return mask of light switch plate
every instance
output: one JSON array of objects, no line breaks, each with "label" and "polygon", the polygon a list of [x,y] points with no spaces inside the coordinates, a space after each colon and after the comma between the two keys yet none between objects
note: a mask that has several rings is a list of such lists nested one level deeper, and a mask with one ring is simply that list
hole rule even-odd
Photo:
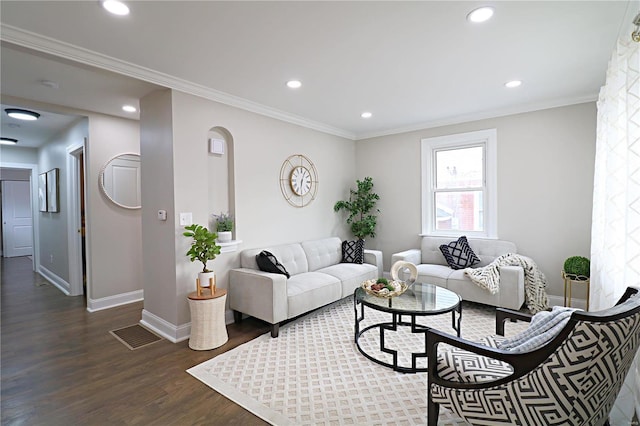
[{"label": "light switch plate", "polygon": [[192,213],[190,212],[186,212],[188,213],[180,213],[179,219],[181,227],[182,226],[188,226],[192,224]]}]

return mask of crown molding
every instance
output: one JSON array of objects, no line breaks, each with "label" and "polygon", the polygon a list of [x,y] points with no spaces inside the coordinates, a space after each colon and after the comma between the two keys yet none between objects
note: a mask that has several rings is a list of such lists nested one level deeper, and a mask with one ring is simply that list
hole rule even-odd
[{"label": "crown molding", "polygon": [[311,120],[273,108],[239,97],[166,74],[105,55],[74,45],[3,23],[0,26],[0,40],[12,44],[83,64],[103,69],[151,83],[200,97],[282,121],[351,140],[355,140],[355,133]]},{"label": "crown molding", "polygon": [[510,108],[498,109],[463,115],[437,120],[430,121],[405,127],[369,133],[356,134],[355,140],[362,140],[405,133],[439,127],[470,122],[475,121],[531,112],[541,110],[574,105],[595,101],[599,98],[597,94],[591,94],[591,95],[568,98],[563,98],[554,100],[528,104]]}]

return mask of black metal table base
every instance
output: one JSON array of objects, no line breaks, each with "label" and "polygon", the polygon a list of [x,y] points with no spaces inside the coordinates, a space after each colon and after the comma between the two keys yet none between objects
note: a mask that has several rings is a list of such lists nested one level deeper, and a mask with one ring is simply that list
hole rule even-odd
[{"label": "black metal table base", "polygon": [[[416,323],[416,318],[425,316],[434,315],[434,313],[404,313],[388,312],[392,317],[392,321],[373,324],[360,329],[360,324],[364,319],[365,304],[359,303],[354,296],[355,326],[355,342],[358,349],[366,358],[380,365],[391,368],[395,371],[406,373],[428,372],[428,366],[424,367],[418,367],[418,360],[422,358],[426,361],[427,355],[427,349],[426,332],[430,327]],[[422,334],[424,337],[424,352],[411,353],[411,367],[398,365],[398,350],[385,347],[385,332],[397,332],[399,327],[411,327],[411,333],[416,334]],[[392,359],[392,363],[385,362],[365,352],[359,342],[360,337],[368,331],[378,327],[380,335],[379,339],[380,343],[380,351],[391,355]],[[460,302],[459,304],[451,309],[452,319],[452,328],[457,332],[457,336],[460,337],[460,328],[462,312],[462,306]],[[402,321],[402,316],[410,316],[410,322]],[[360,306],[360,317],[358,314],[358,303]],[[369,306],[370,309],[377,310],[373,307]],[[443,312],[439,312],[435,314],[443,314]]]}]

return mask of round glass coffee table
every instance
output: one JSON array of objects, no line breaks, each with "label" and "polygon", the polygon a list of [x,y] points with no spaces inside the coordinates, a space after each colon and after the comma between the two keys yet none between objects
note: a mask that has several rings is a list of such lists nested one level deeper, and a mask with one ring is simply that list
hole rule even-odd
[{"label": "round glass coffee table", "polygon": [[[400,372],[406,373],[427,372],[429,367],[420,367],[417,362],[419,358],[427,358],[426,332],[430,327],[417,323],[416,318],[452,312],[452,327],[460,338],[460,325],[462,313],[461,296],[451,291],[433,284],[421,283],[414,283],[409,289],[399,296],[388,298],[377,297],[366,292],[360,286],[354,292],[355,330],[355,342],[358,349],[363,355],[372,361]],[[411,366],[404,366],[398,365],[398,350],[385,346],[385,334],[399,331],[399,327],[410,327],[411,333],[424,335],[424,352],[411,352]],[[373,329],[379,329],[379,351],[391,355],[391,362],[380,359],[368,353],[361,347],[360,340],[363,335]],[[377,322],[361,328],[361,324],[365,317],[365,307],[374,310],[391,314],[391,321]]]}]

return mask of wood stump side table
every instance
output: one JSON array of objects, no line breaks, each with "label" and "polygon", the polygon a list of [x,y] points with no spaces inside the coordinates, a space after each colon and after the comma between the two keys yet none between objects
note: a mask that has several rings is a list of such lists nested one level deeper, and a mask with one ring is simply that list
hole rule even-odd
[{"label": "wood stump side table", "polygon": [[188,298],[191,314],[191,331],[189,341],[189,347],[194,350],[207,350],[214,349],[222,345],[228,341],[228,337],[225,320],[226,289],[217,289],[213,294],[203,294],[199,296],[197,291],[189,294]]}]

